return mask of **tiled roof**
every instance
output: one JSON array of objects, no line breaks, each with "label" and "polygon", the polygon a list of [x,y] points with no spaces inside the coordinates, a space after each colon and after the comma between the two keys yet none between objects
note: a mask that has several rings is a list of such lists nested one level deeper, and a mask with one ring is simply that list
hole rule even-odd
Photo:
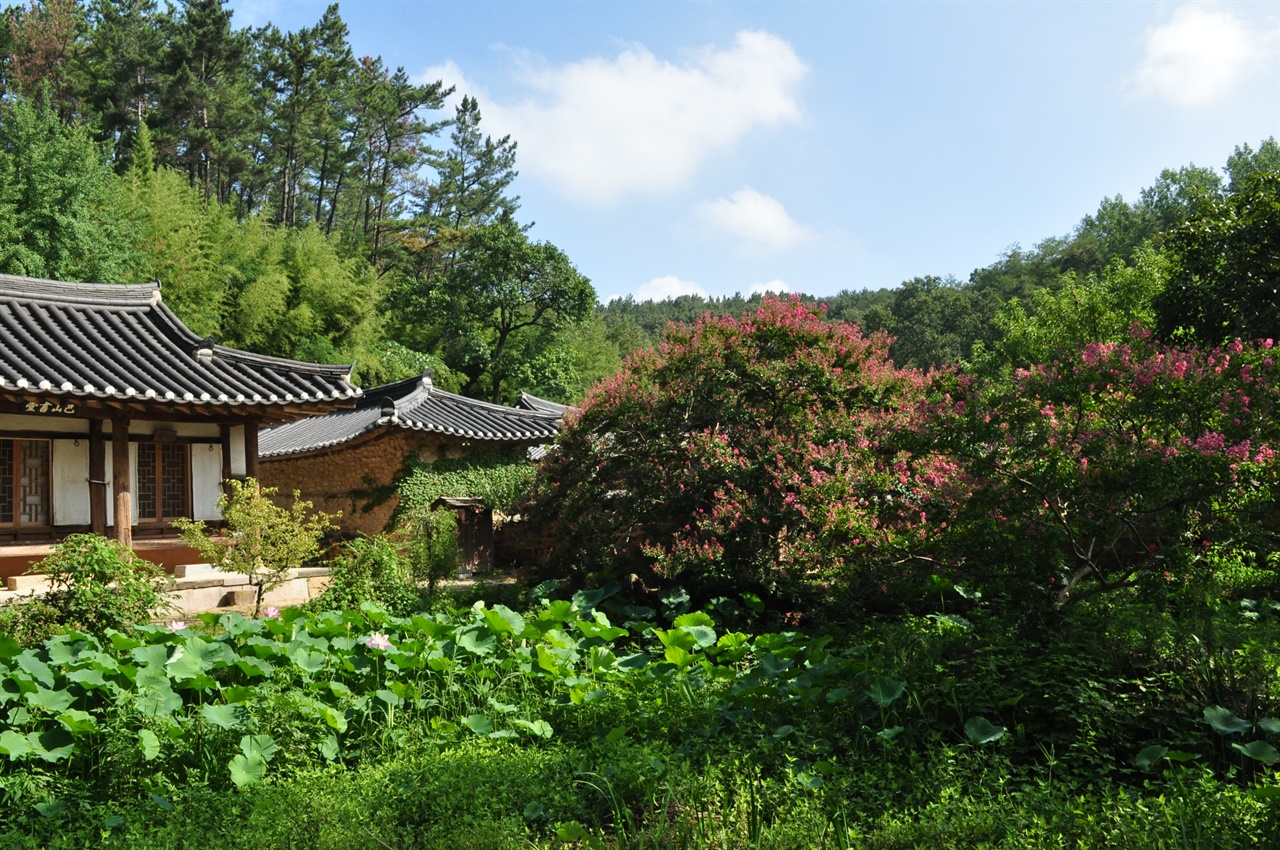
[{"label": "tiled roof", "polygon": [[521,409],[492,404],[443,391],[433,386],[427,375],[367,390],[358,408],[304,419],[261,431],[259,441],[259,457],[268,458],[321,450],[344,443],[383,427],[393,427],[431,432],[476,440],[511,441],[553,440],[558,434],[560,415],[553,412]]},{"label": "tiled roof", "polygon": [[175,405],[232,407],[273,416],[285,408],[320,411],[359,396],[362,392],[349,382],[351,367],[299,362],[240,351],[203,340],[188,328],[161,302],[159,283],[121,285],[73,283],[0,275],[0,392],[93,399],[126,400]]},{"label": "tiled roof", "polygon": [[522,391],[518,403],[518,407],[528,410],[554,413],[562,417],[568,411],[577,409],[571,406],[544,399]]}]

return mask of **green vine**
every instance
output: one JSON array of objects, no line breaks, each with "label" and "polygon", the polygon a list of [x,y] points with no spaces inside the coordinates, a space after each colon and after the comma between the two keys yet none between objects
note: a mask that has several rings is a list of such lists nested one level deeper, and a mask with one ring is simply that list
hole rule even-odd
[{"label": "green vine", "polygon": [[524,451],[524,447],[511,449],[482,451],[462,457],[443,457],[433,463],[427,463],[416,457],[409,457],[397,478],[400,502],[397,514],[422,517],[434,501],[443,497],[480,499],[486,508],[509,513],[527,491],[534,470]]}]

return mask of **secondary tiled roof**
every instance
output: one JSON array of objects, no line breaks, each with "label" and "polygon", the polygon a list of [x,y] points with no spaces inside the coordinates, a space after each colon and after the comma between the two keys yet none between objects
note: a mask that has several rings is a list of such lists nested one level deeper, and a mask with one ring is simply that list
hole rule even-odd
[{"label": "secondary tiled roof", "polygon": [[511,441],[553,440],[558,435],[560,415],[554,412],[514,408],[483,402],[434,388],[429,374],[367,390],[357,408],[304,419],[261,431],[259,441],[260,458],[276,457],[330,448],[368,434],[378,429],[392,427],[430,432],[476,440]]},{"label": "secondary tiled roof", "polygon": [[577,409],[571,406],[544,399],[522,391],[518,403],[519,408],[528,410],[552,413],[562,417],[566,412]]},{"label": "secondary tiled roof", "polygon": [[239,351],[202,339],[185,326],[161,301],[159,283],[121,285],[73,283],[0,275],[0,391],[22,394],[170,403],[175,405],[241,407],[271,415],[283,408],[320,410],[359,396],[361,391],[349,382],[351,368],[300,362]]},{"label": "secondary tiled roof", "polygon": [[[525,410],[553,413],[562,418],[569,412],[578,412],[579,408],[544,399],[522,391],[517,405]],[[549,443],[529,447],[527,454],[530,461],[539,461],[547,455],[550,449]]]}]

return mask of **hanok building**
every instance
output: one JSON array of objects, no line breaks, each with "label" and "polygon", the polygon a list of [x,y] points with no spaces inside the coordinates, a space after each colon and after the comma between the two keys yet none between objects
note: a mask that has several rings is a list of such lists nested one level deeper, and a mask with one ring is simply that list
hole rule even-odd
[{"label": "hanok building", "polygon": [[[429,374],[367,390],[356,408],[304,419],[264,430],[260,437],[262,481],[286,494],[297,490],[303,498],[328,512],[342,511],[339,525],[345,534],[376,534],[385,530],[399,501],[396,492],[397,476],[405,467],[406,459],[415,457],[428,465],[444,457],[462,458],[487,449],[505,447],[528,449],[554,441],[564,411],[555,408],[509,407],[484,402],[436,389]],[[458,512],[462,567],[486,568],[492,556],[492,516],[472,493],[456,493],[441,500],[442,505]]]},{"label": "hanok building", "polygon": [[169,525],[178,516],[218,522],[221,518],[216,503],[225,478],[257,477],[259,427],[353,405],[361,391],[350,383],[350,367],[318,365],[258,355],[217,345],[189,330],[161,301],[159,283],[121,285],[70,283],[0,275],[0,579],[20,573],[69,533],[92,531],[113,537],[153,561],[170,566],[191,561],[195,553],[183,545]]}]

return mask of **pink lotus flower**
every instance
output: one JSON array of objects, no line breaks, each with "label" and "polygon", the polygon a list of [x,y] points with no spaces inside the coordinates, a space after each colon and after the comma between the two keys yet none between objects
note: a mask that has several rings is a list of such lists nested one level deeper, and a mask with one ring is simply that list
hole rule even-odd
[{"label": "pink lotus flower", "polygon": [[173,632],[177,632],[186,628],[186,622],[181,620],[171,620],[168,624],[168,629]]},{"label": "pink lotus flower", "polygon": [[380,632],[374,632],[363,640],[367,645],[372,648],[384,650],[390,649],[392,645],[387,635]]},{"label": "pink lotus flower", "polygon": [[264,619],[270,619],[278,617],[280,613],[279,609],[274,606],[269,606],[264,609],[263,613]]}]

